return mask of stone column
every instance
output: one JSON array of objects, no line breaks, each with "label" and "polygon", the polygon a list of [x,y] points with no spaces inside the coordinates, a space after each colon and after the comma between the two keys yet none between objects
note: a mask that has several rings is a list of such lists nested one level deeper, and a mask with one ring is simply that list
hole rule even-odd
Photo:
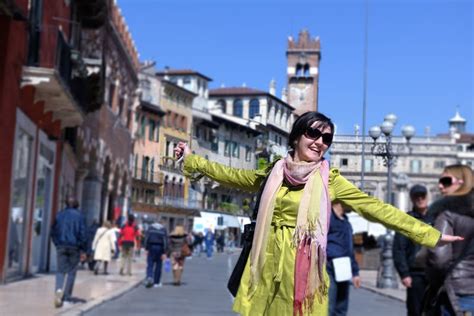
[{"label": "stone column", "polygon": [[[75,175],[75,188],[76,192],[75,193],[76,199],[80,202],[82,202],[83,189],[84,180],[86,177],[89,171],[86,166],[81,166],[76,170]],[[81,209],[82,207],[82,203],[80,205]]]},{"label": "stone column", "polygon": [[89,225],[95,220],[99,221],[101,207],[102,193],[102,178],[99,174],[97,170],[89,170],[89,172],[83,181],[82,196],[82,209],[86,212],[87,224]]}]

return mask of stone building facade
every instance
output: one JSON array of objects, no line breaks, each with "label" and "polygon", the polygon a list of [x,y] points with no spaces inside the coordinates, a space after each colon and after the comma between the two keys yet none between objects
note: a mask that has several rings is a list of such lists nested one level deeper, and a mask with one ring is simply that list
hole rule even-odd
[{"label": "stone building facade", "polygon": [[159,210],[157,206],[162,195],[164,180],[164,175],[159,169],[161,156],[160,130],[163,123],[163,117],[166,113],[159,105],[160,100],[161,82],[155,75],[154,63],[146,63],[141,66],[142,69],[139,74],[140,88],[141,93],[140,104],[135,110],[134,148],[133,152],[134,156],[132,178],[132,209],[134,213],[143,219],[152,218],[158,215]]},{"label": "stone building facade", "polygon": [[283,100],[275,96],[274,85],[272,82],[269,92],[259,90],[245,87],[240,87],[220,88],[211,90],[209,94],[209,108],[211,113],[217,116],[231,119],[239,121],[248,126],[258,130],[261,134],[256,141],[256,152],[257,157],[262,157],[270,161],[279,156],[285,156],[288,148],[288,136],[292,125],[295,118],[293,112],[294,108]]},{"label": "stone building facade", "polygon": [[87,71],[89,56],[81,48],[81,32],[95,31],[106,23],[107,1],[99,0],[86,2],[82,1],[19,0],[3,2],[0,6],[0,93],[0,118],[2,157],[0,161],[0,171],[2,178],[0,189],[0,283],[25,277],[36,273],[54,269],[54,249],[50,244],[50,228],[56,212],[62,208],[66,194],[74,192],[74,180],[78,166],[74,157],[74,140],[68,136],[82,124],[88,115],[100,106],[96,93],[100,88],[100,76]]},{"label": "stone building facade", "polygon": [[166,114],[163,118],[163,124],[160,130],[160,156],[159,167],[164,176],[164,180],[158,205],[161,219],[165,221],[170,229],[174,228],[177,225],[183,225],[186,229],[190,229],[193,224],[193,217],[199,214],[198,211],[199,206],[193,201],[188,199],[189,180],[182,174],[180,162],[177,161],[174,155],[174,149],[180,141],[190,143],[191,139],[192,119],[192,107],[193,101],[197,94],[186,89],[169,80],[169,76],[158,74],[157,75],[161,82],[160,101],[160,105]]},{"label": "stone building facade", "polygon": [[85,121],[76,132],[75,137],[74,157],[69,158],[78,166],[74,178],[65,178],[65,183],[75,187],[76,194],[80,199],[82,207],[87,213],[88,224],[95,220],[101,222],[105,220],[116,221],[122,217],[129,209],[129,197],[131,193],[131,171],[133,116],[133,111],[138,102],[137,92],[138,84],[138,54],[125,21],[115,1],[107,0],[107,21],[103,27],[82,32],[82,49],[89,58],[88,72],[101,73],[103,82],[102,90],[103,96],[100,108],[87,116]]},{"label": "stone building facade", "polygon": [[[396,136],[392,138],[393,147],[398,156],[393,171],[392,200],[395,206],[405,211],[409,211],[412,207],[409,197],[409,188],[417,183],[427,186],[429,202],[432,202],[439,198],[438,179],[445,166],[460,163],[474,166],[474,143],[472,134],[462,133],[452,130],[451,134],[428,136],[413,137],[408,144],[404,137]],[[357,186],[361,187],[361,171],[362,137],[358,135],[340,135],[336,134],[333,144],[329,150],[331,166],[339,169],[342,175]],[[373,140],[367,136],[365,147],[366,152],[365,159],[364,191],[382,200],[387,201],[387,168],[383,163],[382,159],[371,154],[371,149],[373,145]],[[355,214],[351,214],[351,219],[355,232],[368,231],[369,234],[378,235],[383,234],[386,230],[380,225],[367,222]],[[384,142],[383,138],[377,142]]]}]

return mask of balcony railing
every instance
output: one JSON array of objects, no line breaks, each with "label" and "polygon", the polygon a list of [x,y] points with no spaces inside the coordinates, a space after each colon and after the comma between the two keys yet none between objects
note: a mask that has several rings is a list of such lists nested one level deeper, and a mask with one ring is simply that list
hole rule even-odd
[{"label": "balcony railing", "polygon": [[162,157],[162,163],[160,164],[160,168],[163,170],[169,171],[176,172],[180,170],[180,163],[178,163],[176,158],[167,156],[166,157]]},{"label": "balcony railing", "polygon": [[138,169],[134,174],[133,179],[145,182],[156,184],[163,184],[163,173],[158,171],[159,172],[152,172]]}]

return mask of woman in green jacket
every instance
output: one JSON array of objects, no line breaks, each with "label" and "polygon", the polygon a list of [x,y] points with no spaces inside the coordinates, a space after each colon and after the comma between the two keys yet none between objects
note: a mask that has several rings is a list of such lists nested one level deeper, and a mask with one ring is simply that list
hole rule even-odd
[{"label": "woman in green jacket", "polygon": [[295,121],[289,136],[289,145],[291,149],[287,157],[276,162],[270,170],[249,170],[237,169],[210,162],[202,157],[192,154],[185,143],[179,143],[175,149],[176,157],[184,157],[184,173],[191,177],[203,175],[232,188],[256,192],[263,180],[267,178],[259,206],[252,248],[233,307],[234,311],[243,315],[327,315],[327,299],[329,282],[325,267],[327,236],[329,224],[331,201],[340,201],[370,221],[379,222],[387,227],[403,234],[416,242],[429,247],[433,247],[440,243],[451,242],[463,238],[445,235],[441,236],[440,232],[393,207],[363,193],[341,175],[337,169],[329,169],[328,163],[323,157],[332,142],[334,126],[330,119],[318,112],[306,112]]}]

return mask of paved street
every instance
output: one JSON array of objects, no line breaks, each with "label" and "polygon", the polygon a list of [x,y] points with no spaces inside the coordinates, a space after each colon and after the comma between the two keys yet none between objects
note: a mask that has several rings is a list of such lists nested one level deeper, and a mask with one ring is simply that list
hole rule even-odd
[{"label": "paved street", "polygon": [[[198,316],[211,315],[236,315],[231,312],[232,299],[226,288],[226,281],[237,255],[217,254],[212,260],[208,260],[203,257],[199,258],[195,257],[187,261],[183,278],[184,284],[180,287],[176,287],[171,284],[171,273],[164,273],[163,288],[156,288],[146,289],[141,285],[117,299],[108,302],[93,309],[85,314],[90,316],[119,315],[194,315]],[[352,290],[349,316],[375,315],[396,316],[404,314],[404,303],[363,289]]]}]

